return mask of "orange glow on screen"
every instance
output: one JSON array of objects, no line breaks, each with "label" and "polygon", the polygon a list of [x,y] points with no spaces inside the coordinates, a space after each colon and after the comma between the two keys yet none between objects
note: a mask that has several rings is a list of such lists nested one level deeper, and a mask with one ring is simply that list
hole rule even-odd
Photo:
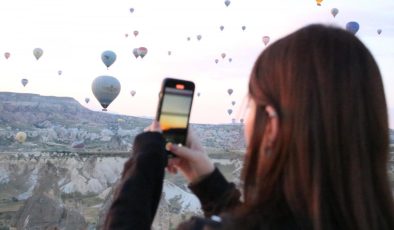
[{"label": "orange glow on screen", "polygon": [[186,128],[187,126],[187,117],[185,116],[173,116],[163,115],[160,117],[160,121],[161,129],[164,131],[171,129],[182,128]]},{"label": "orange glow on screen", "polygon": [[178,89],[183,90],[185,86],[182,84],[176,84],[176,89]]}]

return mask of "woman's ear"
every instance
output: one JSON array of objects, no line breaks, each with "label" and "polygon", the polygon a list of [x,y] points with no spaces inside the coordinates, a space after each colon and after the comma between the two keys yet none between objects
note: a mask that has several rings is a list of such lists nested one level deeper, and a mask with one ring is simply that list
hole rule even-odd
[{"label": "woman's ear", "polygon": [[265,108],[269,118],[266,125],[264,136],[266,143],[269,146],[271,146],[274,141],[276,140],[278,133],[279,125],[279,121],[278,116],[276,111],[272,106],[268,105]]}]

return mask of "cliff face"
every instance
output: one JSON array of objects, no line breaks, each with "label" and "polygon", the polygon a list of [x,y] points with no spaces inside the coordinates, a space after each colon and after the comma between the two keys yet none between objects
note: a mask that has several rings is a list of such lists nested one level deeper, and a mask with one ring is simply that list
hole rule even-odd
[{"label": "cliff face", "polygon": [[[19,154],[0,155],[0,228],[2,223],[19,227],[24,226],[39,229],[46,229],[47,225],[56,226],[60,229],[82,229],[87,223],[92,226],[101,224],[112,201],[113,192],[127,158],[117,157],[105,157],[89,156],[85,157],[78,154],[69,155],[41,153],[29,154]],[[199,201],[187,188],[187,184],[181,175],[166,175],[164,182],[162,198],[154,226],[163,226],[154,229],[167,229],[171,221],[174,225],[187,216],[201,214]],[[242,164],[241,155],[237,157],[225,154],[219,159],[213,159],[214,163],[230,181],[237,181]],[[76,225],[71,225],[63,215],[57,215],[64,212]],[[6,218],[7,214],[13,218],[13,224]],[[44,215],[52,211],[54,215]],[[62,225],[67,222],[67,226]]]}]

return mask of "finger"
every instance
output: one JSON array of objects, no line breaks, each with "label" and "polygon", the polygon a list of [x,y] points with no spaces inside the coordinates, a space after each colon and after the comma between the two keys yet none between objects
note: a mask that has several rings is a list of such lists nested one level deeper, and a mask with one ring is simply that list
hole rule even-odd
[{"label": "finger", "polygon": [[162,132],[162,131],[160,127],[160,125],[158,121],[154,120],[149,126],[144,129],[145,132],[149,132],[147,131],[154,132]]},{"label": "finger", "polygon": [[181,159],[179,158],[172,158],[168,160],[168,164],[169,166],[178,165],[181,163]]},{"label": "finger", "polygon": [[144,128],[144,132],[146,132],[151,131],[152,127],[152,123],[153,124],[152,122],[150,125]]},{"label": "finger", "polygon": [[189,128],[188,131],[187,141],[187,146],[191,147],[190,148],[203,151],[203,148],[201,143],[194,130],[195,129]]},{"label": "finger", "polygon": [[177,170],[174,164],[171,164],[169,163],[166,168],[167,168],[168,171],[172,173],[174,173],[176,170],[177,172]]},{"label": "finger", "polygon": [[173,166],[168,166],[170,167],[167,167],[168,172],[172,173],[173,174],[177,174],[177,168]]},{"label": "finger", "polygon": [[195,135],[193,129],[190,127],[189,127],[187,135],[186,145],[189,146],[191,146],[192,142],[192,140],[196,139],[195,138]]},{"label": "finger", "polygon": [[189,148],[172,144],[173,143],[171,143],[166,146],[168,149],[170,151],[176,155],[176,156],[184,159],[189,160],[193,159],[193,151]]},{"label": "finger", "polygon": [[154,120],[151,125],[151,130],[154,131],[161,132],[162,131],[160,125],[160,123],[158,121]]}]

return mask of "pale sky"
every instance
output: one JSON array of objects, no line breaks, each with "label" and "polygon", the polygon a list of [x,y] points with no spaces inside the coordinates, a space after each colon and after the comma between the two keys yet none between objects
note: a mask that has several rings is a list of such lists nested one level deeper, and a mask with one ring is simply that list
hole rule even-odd
[{"label": "pale sky", "polygon": [[[392,128],[394,123],[394,0],[324,0],[321,6],[317,6],[314,0],[232,0],[230,5],[226,7],[223,0],[113,0],[14,0],[2,2],[0,6],[0,91],[32,93],[44,95],[73,97],[89,109],[100,111],[101,107],[91,92],[91,83],[98,75],[112,75],[121,82],[122,88],[118,97],[108,108],[109,112],[128,115],[154,117],[161,80],[167,76],[177,77],[192,80],[196,83],[197,92],[202,93],[194,102],[191,119],[195,123],[228,123],[233,118],[240,118],[240,105],[245,95],[250,71],[256,57],[265,48],[261,38],[266,35],[271,36],[271,42],[303,26],[313,23],[324,23],[344,27],[348,21],[357,21],[361,25],[357,35],[375,56],[383,75]],[[116,61],[108,70],[101,60],[101,53],[106,50],[113,50],[117,55]],[[149,48],[145,59],[135,59],[132,50],[141,46]],[[37,62],[33,55],[33,49],[37,47],[43,48],[44,54]],[[339,9],[339,14],[334,18],[329,11],[334,7]],[[22,78],[30,79],[28,85],[24,88],[21,83]],[[11,56],[7,61],[4,57],[4,52],[10,52]],[[228,88],[235,89],[231,97],[227,93]],[[230,108],[235,111],[230,117],[227,112]],[[89,105],[84,102],[85,96],[90,98]],[[139,35],[134,37],[133,30],[139,30]],[[136,90],[136,95],[131,97],[130,90]],[[226,59],[221,59],[221,53],[226,53]],[[196,35],[201,35],[202,39],[197,42]],[[382,29],[381,35],[376,34],[377,29]],[[220,31],[220,25],[224,25],[224,30]],[[62,75],[58,75],[58,70],[63,71]],[[236,105],[232,106],[231,101],[236,101]],[[130,8],[134,8],[134,12],[130,14]],[[219,59],[219,63],[215,65],[215,59]],[[242,26],[246,26],[246,30],[242,31]],[[166,53],[172,51],[171,57]],[[232,58],[231,64],[227,58]]]}]

